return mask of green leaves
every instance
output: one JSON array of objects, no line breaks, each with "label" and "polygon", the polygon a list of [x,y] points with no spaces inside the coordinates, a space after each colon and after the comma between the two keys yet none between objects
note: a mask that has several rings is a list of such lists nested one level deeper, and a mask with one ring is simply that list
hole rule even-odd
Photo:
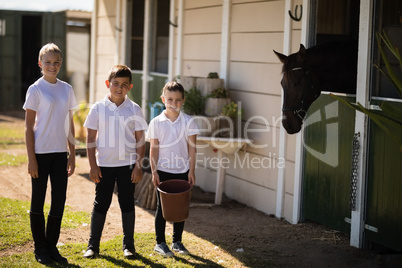
[{"label": "green leaves", "polygon": [[190,115],[201,115],[204,113],[205,105],[206,98],[201,95],[201,91],[194,87],[189,90],[189,91],[185,92],[185,101],[183,107],[184,112]]},{"label": "green leaves", "polygon": [[394,57],[398,60],[400,69],[402,70],[402,58],[397,47],[392,45],[392,44],[385,32],[383,30],[383,34],[377,33],[377,39],[378,47],[380,52],[386,68],[386,72],[376,65],[373,65],[377,68],[387,77],[388,77],[395,86],[396,89],[399,96],[402,98],[402,77],[399,77],[395,72],[391,65],[382,45],[382,41]]}]

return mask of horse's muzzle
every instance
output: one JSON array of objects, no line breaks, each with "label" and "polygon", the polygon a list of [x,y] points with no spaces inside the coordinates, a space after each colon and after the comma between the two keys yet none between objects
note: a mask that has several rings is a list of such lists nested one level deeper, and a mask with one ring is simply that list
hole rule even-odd
[{"label": "horse's muzzle", "polygon": [[283,115],[282,124],[288,134],[293,134],[298,133],[301,129],[303,121],[292,113],[284,112]]}]

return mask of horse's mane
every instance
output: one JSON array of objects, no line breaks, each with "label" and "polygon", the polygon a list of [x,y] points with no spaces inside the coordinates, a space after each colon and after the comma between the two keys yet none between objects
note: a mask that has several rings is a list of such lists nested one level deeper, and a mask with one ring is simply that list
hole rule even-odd
[{"label": "horse's mane", "polygon": [[357,59],[357,40],[344,40],[340,41],[329,41],[306,49],[304,59],[302,62],[298,51],[288,56],[286,64],[283,63],[282,72],[287,74],[288,79],[297,79],[294,77],[300,75],[299,73],[290,71],[296,68],[301,67],[312,70],[319,79],[322,88],[344,88],[346,93],[355,92]]}]

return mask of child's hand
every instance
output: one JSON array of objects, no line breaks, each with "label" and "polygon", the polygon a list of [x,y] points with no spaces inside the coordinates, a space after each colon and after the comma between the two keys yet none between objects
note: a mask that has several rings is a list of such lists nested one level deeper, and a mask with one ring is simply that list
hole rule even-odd
[{"label": "child's hand", "polygon": [[75,155],[70,155],[68,159],[67,165],[68,177],[69,177],[74,174],[75,168]]},{"label": "child's hand", "polygon": [[96,183],[99,183],[100,182],[100,178],[102,178],[102,176],[100,168],[97,166],[93,168],[90,168],[90,174],[89,172],[90,179]]},{"label": "child's hand", "polygon": [[39,177],[38,170],[38,165],[36,159],[33,159],[33,161],[29,161],[28,164],[28,172],[33,179],[34,177],[34,179]]},{"label": "child's hand", "polygon": [[132,183],[137,183],[141,181],[143,176],[143,173],[141,168],[137,165],[136,164],[131,174],[131,179]]},{"label": "child's hand", "polygon": [[188,180],[191,185],[194,185],[195,183],[195,174],[193,172],[189,172],[188,176]]},{"label": "child's hand", "polygon": [[159,186],[160,182],[159,176],[157,172],[153,172],[152,175],[152,182],[156,189],[158,186]]}]

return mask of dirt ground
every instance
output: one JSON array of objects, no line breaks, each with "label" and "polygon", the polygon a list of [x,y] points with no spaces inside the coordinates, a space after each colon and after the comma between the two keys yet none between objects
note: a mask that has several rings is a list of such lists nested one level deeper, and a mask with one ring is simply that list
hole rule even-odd
[{"label": "dirt ground", "polygon": [[[246,252],[254,254],[256,258],[266,258],[281,267],[379,267],[376,257],[376,252],[357,249],[349,246],[349,237],[326,227],[310,222],[293,225],[287,222],[268,215],[224,197],[221,206],[213,205],[214,194],[204,192],[196,186],[192,193],[190,213],[184,230],[219,245],[228,245],[224,249],[236,256],[237,249],[242,249]],[[73,210],[91,212],[94,195],[94,183],[88,179],[89,168],[87,158],[77,156],[77,167],[74,175],[69,180],[66,205],[70,206]],[[0,196],[23,200],[30,200],[31,188],[30,180],[26,165],[16,167],[0,167]],[[102,239],[104,241],[122,233],[120,213],[117,198],[114,196],[112,204],[108,213]],[[136,206],[136,215],[135,232],[154,233],[154,211]],[[89,221],[88,225],[77,228],[72,231],[62,232],[59,243],[86,243],[89,235]],[[14,127],[18,124],[24,124],[20,113],[16,114],[4,113],[0,115],[0,123]],[[0,257],[33,250],[33,243],[24,246],[0,251]],[[17,149],[12,153],[25,153],[25,148]],[[168,224],[167,232],[172,232],[171,225]],[[50,201],[48,188],[47,202]]]}]

